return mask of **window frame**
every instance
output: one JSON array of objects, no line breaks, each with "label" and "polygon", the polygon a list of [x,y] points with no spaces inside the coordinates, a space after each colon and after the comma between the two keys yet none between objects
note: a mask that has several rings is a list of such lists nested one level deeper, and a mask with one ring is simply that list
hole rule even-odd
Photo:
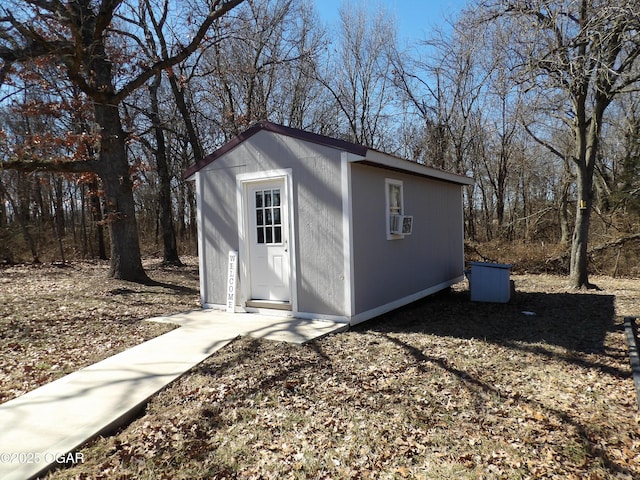
[{"label": "window frame", "polygon": [[[385,214],[386,236],[387,240],[396,240],[403,239],[405,235],[391,233],[391,215],[404,215],[404,200],[403,181],[391,178],[385,178]],[[399,203],[396,207],[395,202],[392,202],[393,198],[392,193],[397,187],[399,187],[399,192],[397,195],[397,199]]]}]

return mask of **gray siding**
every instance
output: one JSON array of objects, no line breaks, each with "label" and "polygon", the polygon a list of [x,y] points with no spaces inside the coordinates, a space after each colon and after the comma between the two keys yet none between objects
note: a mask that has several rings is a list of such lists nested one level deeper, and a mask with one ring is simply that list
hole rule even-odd
[{"label": "gray siding", "polygon": [[[354,259],[354,285],[356,313],[365,312],[432,287],[444,282],[451,281],[463,275],[463,239],[462,198],[460,185],[408,175],[370,166],[354,164],[352,171],[352,196]],[[404,213],[414,217],[413,234],[398,240],[386,240],[385,177],[403,181]]]},{"label": "gray siding", "polygon": [[244,167],[240,166],[221,165],[212,166],[205,171],[199,172],[200,201],[199,205],[201,221],[198,227],[204,243],[199,245],[199,255],[203,264],[201,284],[202,303],[224,304],[227,270],[228,254],[230,250],[238,250],[238,237],[235,175],[244,171]]},{"label": "gray siding", "polygon": [[239,250],[236,180],[236,175],[279,169],[292,169],[294,218],[292,224],[296,254],[298,311],[331,315],[344,315],[344,258],[342,243],[342,232],[340,154],[339,150],[264,131],[256,134],[200,171],[202,222],[200,226],[204,233],[204,245],[199,254],[203,256],[203,265],[206,279],[203,283],[203,302],[222,305],[225,300],[225,286],[228,250]]},{"label": "gray siding", "polygon": [[344,258],[342,238],[342,202],[339,151],[330,152],[339,157],[330,161],[321,156],[301,158],[302,167],[294,172],[295,195],[298,203],[295,214],[298,273],[297,283],[298,291],[299,311],[331,315],[344,315]]}]

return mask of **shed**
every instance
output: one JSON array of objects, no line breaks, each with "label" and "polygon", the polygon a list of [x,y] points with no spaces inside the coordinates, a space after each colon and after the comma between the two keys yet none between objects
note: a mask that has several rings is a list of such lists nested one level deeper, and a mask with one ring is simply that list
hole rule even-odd
[{"label": "shed", "polygon": [[463,187],[474,182],[470,178],[432,168],[353,143],[265,121],[254,125],[187,170],[184,177],[196,182],[201,303],[203,307],[224,309],[226,305],[229,251],[236,251],[238,268],[235,311],[284,314],[301,318],[319,318],[356,324],[432,294],[464,279]]}]

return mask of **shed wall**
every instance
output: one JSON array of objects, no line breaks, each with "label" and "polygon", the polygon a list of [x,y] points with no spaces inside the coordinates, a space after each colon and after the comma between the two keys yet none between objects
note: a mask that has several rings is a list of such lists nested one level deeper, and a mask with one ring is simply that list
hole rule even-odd
[{"label": "shed wall", "polygon": [[[371,310],[445,283],[452,284],[463,276],[464,263],[463,242],[463,214],[461,185],[423,178],[365,165],[354,164],[352,171],[352,185],[353,237],[355,310],[357,314]],[[401,239],[388,240],[386,234],[385,177],[403,181],[404,215],[413,215],[413,233]]]},{"label": "shed wall", "polygon": [[291,223],[294,247],[296,271],[297,311],[340,316],[344,315],[344,255],[342,241],[342,207],[340,151],[335,149],[264,131],[256,134],[199,171],[201,220],[199,227],[203,241],[200,252],[203,272],[203,303],[224,304],[225,300],[227,257],[229,250],[239,250],[238,224],[240,220],[237,205],[237,175],[283,169],[292,169],[292,196],[294,217]]},{"label": "shed wall", "polygon": [[198,172],[196,179],[199,198],[199,235],[201,240],[199,244],[201,297],[202,304],[225,304],[225,276],[228,266],[228,251],[233,250],[238,251],[238,239],[235,174],[244,170],[244,167],[227,165],[222,168],[212,168],[207,171]]}]

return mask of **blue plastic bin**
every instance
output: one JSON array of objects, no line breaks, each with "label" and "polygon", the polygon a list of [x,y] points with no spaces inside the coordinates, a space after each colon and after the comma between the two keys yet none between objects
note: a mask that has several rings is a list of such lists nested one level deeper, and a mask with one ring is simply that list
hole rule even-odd
[{"label": "blue plastic bin", "polygon": [[511,291],[510,272],[513,265],[484,262],[469,262],[470,270],[468,273],[468,277],[470,288],[471,301],[482,302],[507,303],[510,299]]}]

